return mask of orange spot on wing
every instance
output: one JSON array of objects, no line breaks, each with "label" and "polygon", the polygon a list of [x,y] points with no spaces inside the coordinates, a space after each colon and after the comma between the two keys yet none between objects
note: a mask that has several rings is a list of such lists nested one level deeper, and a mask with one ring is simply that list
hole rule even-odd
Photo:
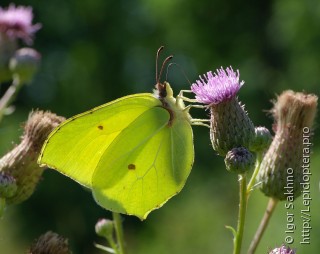
[{"label": "orange spot on wing", "polygon": [[137,167],[133,164],[129,164],[128,167],[129,170],[135,170],[136,168]]}]

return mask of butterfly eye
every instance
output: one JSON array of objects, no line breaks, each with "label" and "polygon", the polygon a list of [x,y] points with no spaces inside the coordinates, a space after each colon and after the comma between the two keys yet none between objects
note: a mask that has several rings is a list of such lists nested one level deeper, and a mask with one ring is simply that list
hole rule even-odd
[{"label": "butterfly eye", "polygon": [[157,83],[156,87],[158,91],[159,98],[165,98],[167,95],[166,86],[165,82],[164,84],[160,83]]}]

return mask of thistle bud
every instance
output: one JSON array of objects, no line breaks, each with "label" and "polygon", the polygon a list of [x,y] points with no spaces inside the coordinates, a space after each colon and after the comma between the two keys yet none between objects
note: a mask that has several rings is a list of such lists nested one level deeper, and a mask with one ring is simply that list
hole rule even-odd
[{"label": "thistle bud", "polygon": [[12,73],[16,74],[19,76],[20,82],[24,83],[28,83],[31,81],[39,66],[41,58],[41,55],[35,50],[31,48],[22,48],[18,50],[17,50],[14,55],[10,60],[9,66]]},{"label": "thistle bud", "polygon": [[295,251],[284,245],[280,246],[282,247],[278,247],[269,252],[269,254],[295,254]]},{"label": "thistle bud", "polygon": [[51,231],[49,231],[39,237],[32,245],[27,253],[30,254],[40,254],[44,253],[49,254],[69,254],[73,253],[69,250],[68,241],[68,240]]},{"label": "thistle bud", "polygon": [[272,136],[267,128],[259,126],[260,127],[255,127],[255,135],[253,139],[250,144],[250,150],[252,151],[259,152],[264,150],[268,148],[271,143],[272,139]]},{"label": "thistle bud", "polygon": [[226,69],[226,72],[222,67],[216,71],[216,73],[209,72],[198,80],[191,86],[191,90],[196,94],[196,100],[201,103],[207,104],[211,114],[210,135],[212,144],[214,149],[219,155],[224,156],[233,148],[242,146],[248,148],[255,134],[254,130],[254,126],[243,106],[237,99],[236,94],[244,83],[244,81],[239,82],[239,71],[235,72],[233,71],[232,67]]},{"label": "thistle bud", "polygon": [[228,152],[225,158],[225,164],[228,171],[237,173],[238,174],[242,174],[254,168],[255,162],[255,156],[249,151],[246,148],[242,147],[237,147],[239,148],[234,148]]},{"label": "thistle bud", "polygon": [[114,225],[113,221],[106,219],[101,219],[96,223],[95,228],[96,234],[107,239],[111,237],[112,237],[113,232],[114,228]]},{"label": "thistle bud", "polygon": [[16,181],[17,189],[14,195],[6,199],[7,204],[14,204],[19,203],[29,198],[34,191],[37,184],[42,174],[44,169],[39,167],[37,163],[37,159],[39,155],[42,146],[49,133],[65,119],[49,112],[35,111],[30,114],[27,122],[24,127],[24,132],[21,138],[21,143],[15,147],[0,159],[0,172],[3,174],[10,174]]},{"label": "thistle bud", "polygon": [[[312,94],[296,93],[292,91],[284,91],[278,98],[272,111],[275,121],[275,136],[261,163],[260,169],[257,180],[261,183],[261,190],[268,196],[279,200],[283,200],[287,199],[287,194],[291,192],[294,199],[301,195],[301,191],[303,187],[304,179],[303,181],[304,171],[311,170],[307,167],[303,167],[304,135],[304,130],[308,130],[312,127],[316,112],[317,102],[318,97]],[[311,149],[309,140],[307,148],[309,152]],[[290,192],[288,192],[287,188],[290,188]],[[311,138],[311,132],[309,138]]]}]

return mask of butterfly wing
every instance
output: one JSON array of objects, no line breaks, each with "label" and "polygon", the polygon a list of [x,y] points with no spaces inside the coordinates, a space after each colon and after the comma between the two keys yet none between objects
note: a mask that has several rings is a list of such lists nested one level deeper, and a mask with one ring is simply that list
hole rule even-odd
[{"label": "butterfly wing", "polygon": [[56,170],[89,188],[92,188],[92,176],[96,168],[99,161],[112,142],[133,122],[142,114],[154,107],[161,106],[161,102],[151,94],[137,94],[135,95],[127,96],[103,105],[86,112],[73,117],[65,121],[52,132],[46,141],[43,147],[38,161],[40,165],[45,165]]},{"label": "butterfly wing", "polygon": [[92,178],[93,194],[97,203],[109,210],[138,216],[139,218],[144,219],[153,210],[162,206],[171,197],[180,192],[184,185],[191,170],[194,157],[192,129],[189,122],[185,119],[171,119],[168,110],[162,107],[154,107],[144,112],[127,126],[113,141],[103,153],[94,173]]},{"label": "butterfly wing", "polygon": [[163,105],[163,101],[157,99],[151,94],[139,94],[121,98],[71,118],[64,122],[53,131],[43,146],[39,159],[39,164],[53,168],[92,190],[96,201],[106,209],[117,212],[135,215],[144,220],[152,210],[160,207],[169,199],[182,189],[191,170],[194,157],[192,129],[188,117],[174,117],[173,110],[169,110],[169,97],[172,108],[176,108],[176,115],[184,116],[183,108],[173,106],[175,100],[170,96],[164,98],[167,109]]}]

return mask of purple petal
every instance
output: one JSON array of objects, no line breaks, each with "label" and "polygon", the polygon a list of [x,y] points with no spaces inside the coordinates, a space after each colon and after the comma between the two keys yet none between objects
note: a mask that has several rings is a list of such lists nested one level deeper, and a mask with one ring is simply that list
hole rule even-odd
[{"label": "purple petal", "polygon": [[41,28],[41,25],[39,24],[32,25],[32,21],[33,17],[32,8],[28,7],[20,6],[16,7],[12,4],[6,9],[2,9],[0,6],[0,32],[4,34],[11,39],[22,38],[26,43],[30,44],[32,41],[32,36],[35,32]]},{"label": "purple petal", "polygon": [[201,77],[199,76],[200,80],[197,80],[191,87],[192,92],[196,94],[196,99],[198,102],[210,105],[211,104],[218,104],[225,101],[232,99],[237,93],[241,87],[244,83],[244,81],[239,82],[239,72],[237,69],[237,73],[233,71],[232,66],[226,68],[226,72],[221,66],[221,69],[217,69],[215,73],[209,72]]}]

